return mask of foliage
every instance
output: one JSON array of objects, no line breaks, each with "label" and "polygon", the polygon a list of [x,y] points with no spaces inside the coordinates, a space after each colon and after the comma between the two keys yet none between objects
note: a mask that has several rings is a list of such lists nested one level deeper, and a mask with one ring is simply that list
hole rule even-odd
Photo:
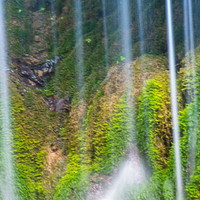
[{"label": "foliage", "polygon": [[[88,111],[88,129],[89,141],[88,146],[90,154],[92,166],[93,171],[97,173],[110,174],[113,170],[115,166],[119,163],[125,154],[125,151],[127,148],[128,141],[130,141],[130,136],[132,132],[133,127],[133,113],[130,113],[132,109],[128,106],[127,101],[126,95],[121,98],[110,108],[103,103],[105,96],[100,98],[93,102]],[[103,102],[100,105],[99,102]]]},{"label": "foliage", "polygon": [[[141,96],[139,97],[139,101],[137,129],[137,138],[138,146],[140,150],[147,158],[150,166],[152,166],[152,170],[153,174],[151,178],[149,190],[149,195],[154,199],[158,199],[162,198],[167,199],[174,199],[174,188],[169,189],[169,181],[173,175],[172,176],[173,168],[172,128],[171,117],[171,108],[170,97],[169,78],[167,73],[163,73],[158,75],[153,79],[147,81],[146,86],[143,88]],[[171,173],[169,169],[172,169]]]},{"label": "foliage", "polygon": [[[105,40],[108,40],[109,60],[109,66],[121,63],[127,59],[121,55],[120,29],[118,19],[117,1],[110,1],[106,3],[108,31],[108,38],[104,37],[101,1],[86,0],[82,5],[83,13],[83,36],[82,40],[84,52],[83,60],[84,66],[83,70],[85,99],[81,102],[78,89],[77,76],[76,52],[81,43],[75,41],[74,16],[74,6],[72,1],[58,0],[55,4],[55,16],[50,16],[49,8],[45,5],[32,12],[43,12],[45,20],[52,21],[45,31],[44,51],[50,57],[57,54],[63,58],[51,79],[44,88],[35,92],[30,88],[26,94],[21,95],[22,86],[18,83],[12,84],[12,102],[14,153],[16,165],[16,182],[19,195],[22,199],[52,199],[53,194],[55,199],[75,199],[80,200],[85,198],[92,174],[109,176],[126,155],[128,146],[135,138],[134,131],[137,130],[137,140],[141,153],[146,156],[153,173],[149,184],[143,186],[140,191],[130,190],[130,199],[175,199],[173,148],[172,139],[172,127],[170,105],[169,79],[167,70],[166,57],[158,55],[166,53],[166,34],[164,10],[164,2],[157,0],[151,2],[144,0],[145,8],[142,16],[148,16],[147,24],[144,28],[144,50],[157,55],[145,55],[135,61],[133,77],[135,90],[131,97],[136,106],[135,111],[131,106],[123,85],[125,77],[117,71],[116,80],[112,79],[109,83],[102,84],[108,72],[105,63]],[[195,150],[196,159],[192,176],[187,172],[192,169],[189,163],[190,151],[193,145],[194,137],[192,133],[196,131],[194,119],[196,106],[194,102],[186,106],[186,91],[190,87],[193,76],[184,77],[178,84],[182,94],[179,108],[187,107],[180,112],[181,142],[181,148],[184,180],[188,183],[186,187],[189,199],[200,199],[200,186],[199,139],[199,130],[197,134],[197,146]],[[26,9],[24,0],[6,1],[7,9],[7,22],[9,51],[12,57],[21,56],[28,53],[33,54],[32,47],[38,43],[32,40],[38,32],[31,24],[31,17],[32,11]],[[48,153],[47,149],[52,142],[57,140],[60,135],[64,145],[63,153],[67,158],[67,167],[64,174],[55,175],[49,174],[46,169],[45,162]],[[72,108],[69,116],[50,112],[42,99],[56,94],[63,98],[67,92],[72,100]],[[134,58],[140,54],[139,45],[139,24],[136,16],[137,10],[136,1],[131,1],[131,9],[135,11],[131,14],[133,34]],[[180,5],[174,17],[178,27],[175,31],[175,40],[180,42],[178,49],[182,50],[183,35],[180,23],[177,19],[181,12]],[[135,128],[134,117],[137,113],[137,125]],[[143,83],[149,78],[145,86],[141,91]],[[198,65],[200,60],[198,54],[196,62]],[[174,3],[174,7],[178,5],[179,0]],[[197,117],[199,117],[199,104]],[[139,101],[137,97],[141,93]],[[55,40],[57,46],[55,50]],[[193,96],[192,101],[196,101]]]},{"label": "foliage", "polygon": [[59,126],[58,121],[60,120],[58,115],[52,115],[52,114],[44,103],[41,97],[33,91],[29,89],[24,96],[20,96],[20,89],[16,89],[15,85],[11,84],[12,103],[11,110],[12,108],[13,126],[13,142],[16,177],[18,196],[20,196],[20,199],[44,199],[51,191],[47,191],[44,182],[49,180],[47,177],[44,177],[45,166],[45,162],[47,154],[47,148],[54,140],[55,135],[59,133]]},{"label": "foliage", "polygon": [[60,181],[56,189],[57,189],[55,194],[54,197],[55,200],[65,200],[74,198],[72,199],[76,200],[82,200],[86,199],[84,197],[88,187],[89,181],[88,183],[87,174],[87,169],[85,165],[81,165],[81,161],[79,155],[71,153],[69,155],[69,162],[67,166],[66,174]]},{"label": "foliage", "polygon": [[[200,197],[200,192],[199,194],[200,188],[199,189],[200,181],[200,172],[199,168],[200,164],[199,160],[200,150],[199,151],[200,131],[199,133],[200,128],[199,125],[197,121],[199,119],[200,111],[199,96],[200,93],[199,76],[200,71],[197,67],[195,71],[196,73],[195,79],[196,87],[196,93],[194,93],[194,95],[193,102],[187,105],[185,109],[182,111],[181,116],[181,122],[182,138],[181,142],[182,154],[182,160],[184,168],[184,172],[186,183],[186,189],[188,197],[188,198],[193,199],[199,199]],[[187,87],[186,87],[182,89],[187,89]]]},{"label": "foliage", "polygon": [[7,14],[6,12],[7,26],[7,30],[8,45],[10,53],[13,56],[19,56],[25,53],[29,53],[29,49],[31,44],[32,44],[32,31],[31,22],[28,10],[26,8],[23,0],[15,1],[8,0],[7,2],[6,0],[6,6]]}]

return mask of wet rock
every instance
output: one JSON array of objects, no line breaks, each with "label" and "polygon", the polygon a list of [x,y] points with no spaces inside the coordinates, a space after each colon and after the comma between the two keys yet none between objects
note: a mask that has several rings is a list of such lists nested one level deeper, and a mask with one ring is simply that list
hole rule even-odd
[{"label": "wet rock", "polygon": [[103,199],[106,188],[108,188],[110,186],[111,182],[112,176],[109,176],[101,175],[99,176],[95,176],[91,177],[91,183],[88,189],[87,195],[86,195],[88,200],[96,200]]},{"label": "wet rock", "polygon": [[12,61],[13,65],[21,67],[19,66],[31,66],[38,65],[42,63],[42,58],[37,58],[33,56],[26,54],[22,57],[12,58],[11,63]]},{"label": "wet rock", "polygon": [[64,110],[68,111],[70,109],[69,104],[70,106],[70,101],[69,97],[64,97],[66,98],[60,99],[56,102],[56,107],[55,105],[56,111],[56,112],[60,112]]},{"label": "wet rock", "polygon": [[47,60],[43,64],[40,59],[34,58],[33,56],[29,56],[27,55],[22,58],[16,58],[12,59],[12,61],[13,65],[17,67],[19,75],[24,78],[27,79],[30,84],[34,86],[34,84],[32,84],[32,82],[36,84],[36,86],[40,86],[43,87],[45,83],[46,80],[50,78],[50,74],[55,72],[55,68],[61,58],[62,57],[56,56],[53,59]]},{"label": "wet rock", "polygon": [[32,81],[38,85],[43,87],[44,85],[44,81],[35,75],[33,71],[28,67],[20,67],[18,70],[19,75]]},{"label": "wet rock", "polygon": [[68,111],[70,110],[70,106],[71,102],[70,98],[67,96],[63,98],[59,98],[55,95],[50,96],[52,97],[47,98],[48,105],[50,110],[53,112],[57,112]]}]

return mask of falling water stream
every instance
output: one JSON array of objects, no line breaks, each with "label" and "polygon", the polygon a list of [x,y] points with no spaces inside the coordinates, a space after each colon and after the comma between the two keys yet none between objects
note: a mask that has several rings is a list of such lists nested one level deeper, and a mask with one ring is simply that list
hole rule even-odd
[{"label": "falling water stream", "polygon": [[145,75],[144,71],[145,72],[144,68],[143,64],[144,65],[143,57],[141,57],[145,54],[144,45],[144,24],[143,20],[144,22],[143,17],[143,0],[137,0],[138,13],[139,27],[139,38],[140,48],[141,64],[141,68],[143,76],[141,77],[143,77],[143,81],[145,81]]},{"label": "falling water stream", "polygon": [[138,193],[139,191],[139,186],[145,181],[147,177],[146,176],[147,174],[143,164],[140,158],[139,152],[138,151],[136,147],[135,147],[130,151],[132,152],[128,159],[124,162],[119,171],[117,175],[114,179],[112,186],[107,192],[103,199],[100,200],[108,200],[127,199],[128,191],[130,188],[131,190],[136,189]]},{"label": "falling water stream", "polygon": [[122,44],[122,53],[125,58],[126,63],[129,63],[132,59],[132,49],[131,32],[131,27],[130,10],[130,1],[128,0],[124,1],[118,0],[120,21],[121,36]]},{"label": "falling water stream", "polygon": [[[8,83],[8,72],[6,47],[5,19],[4,18],[4,0],[0,0],[0,87],[0,131],[1,135],[0,146],[1,153],[0,158],[0,199],[7,200],[12,200],[16,199],[14,173],[12,156],[11,123],[9,94]],[[165,0],[166,4],[167,26],[168,48],[168,56],[170,71],[171,100],[173,128],[173,135],[175,158],[176,187],[177,191],[176,196],[177,200],[184,200],[183,183],[181,172],[180,134],[179,131],[178,108],[177,95],[176,72],[175,50],[173,26],[173,19],[172,0]],[[131,139],[135,136],[135,107],[133,93],[134,82],[132,74],[133,46],[132,38],[131,15],[130,4],[132,0],[117,0],[118,6],[119,22],[121,49],[121,57],[123,64],[126,79],[125,84],[128,108],[130,109],[128,116],[130,129]],[[122,164],[121,169],[119,166],[118,174],[113,179],[112,186],[108,190],[102,200],[117,200],[121,195],[123,196],[127,188],[135,188],[141,185],[146,179],[144,163],[142,162],[136,145],[130,142],[134,149],[129,148],[130,153]],[[80,94],[79,98],[84,102],[84,55],[82,5],[82,0],[75,0],[74,19],[75,30],[76,60],[76,70],[78,90]],[[195,94],[196,89],[195,84],[195,63],[194,42],[193,7],[192,0],[183,0],[184,4],[184,27],[185,45],[186,63],[187,67],[192,69],[192,73],[193,79],[190,88]],[[144,54],[147,49],[144,45],[144,35],[147,36],[144,32],[143,9],[143,0],[137,0],[139,30],[140,56]],[[106,72],[108,72],[109,66],[108,32],[108,28],[106,4],[106,0],[102,0],[105,55]],[[53,32],[52,40],[54,53],[57,48],[56,33],[55,4],[55,0],[51,0],[51,24],[53,28]],[[196,126],[192,140],[192,155],[190,159],[190,163],[194,163],[195,156]]]},{"label": "falling water stream", "polygon": [[189,14],[188,12],[189,16],[189,27],[190,41],[191,57],[191,62],[193,70],[194,70],[195,65],[195,61],[194,46],[194,33],[193,18],[193,11],[192,4],[192,0],[188,0],[188,6]]},{"label": "falling water stream", "polygon": [[[117,176],[114,180],[111,188],[107,192],[102,200],[112,200],[121,199],[124,194],[126,196],[125,192],[128,188],[132,188],[132,189],[140,184],[145,180],[145,176],[143,164],[140,159],[140,157],[136,146],[134,145],[134,149],[130,149],[130,153],[129,157],[123,164]],[[131,74],[132,72],[131,66],[132,56],[132,52],[131,29],[131,21],[130,8],[130,4],[129,0],[125,1],[118,1],[118,9],[120,18],[120,22],[121,36],[120,34],[122,45],[122,54],[125,60],[125,71],[126,81],[125,86],[127,89],[128,102],[128,106],[131,112],[127,112],[129,113],[127,117],[130,119],[134,119],[134,103],[129,99],[133,99],[132,92],[133,86],[133,82]],[[134,122],[130,120],[129,125],[131,128],[130,133],[133,137],[135,133],[134,126]]]},{"label": "falling water stream", "polygon": [[55,52],[57,47],[56,30],[56,20],[55,5],[55,1],[53,0],[51,0],[51,19],[52,33],[52,39],[53,49],[52,49],[54,54],[55,53],[57,52]]},{"label": "falling water stream", "polygon": [[84,84],[84,71],[83,54],[84,54],[83,47],[83,39],[82,22],[82,9],[81,0],[75,0],[75,31],[76,49],[76,56],[77,72],[78,90],[80,91]]},{"label": "falling water stream", "polygon": [[10,119],[9,96],[8,86],[7,69],[8,71],[7,65],[6,44],[5,24],[3,23],[5,22],[4,15],[4,1],[0,0],[0,64],[1,62],[0,69],[0,96],[1,100],[0,104],[1,110],[0,109],[1,124],[0,122],[1,129],[1,133],[2,137],[1,142],[1,158],[0,162],[1,162],[0,184],[0,186],[1,196],[3,200],[14,200],[15,198],[14,187],[14,176],[13,169],[12,154],[11,133],[11,126],[10,128],[11,123]]},{"label": "falling water stream", "polygon": [[176,178],[177,196],[177,200],[183,200],[183,185],[181,171],[181,158],[180,153],[179,128],[178,111],[177,98],[176,79],[175,59],[174,35],[173,28],[173,22],[172,1],[170,0],[166,0],[166,5],[167,25],[168,47],[168,55],[170,71],[170,77],[171,93],[172,111],[173,131],[173,136],[175,152],[175,160]]},{"label": "falling water stream", "polygon": [[138,11],[139,27],[139,33],[140,49],[140,55],[141,57],[144,53],[144,38],[143,23],[143,14],[142,9],[143,11],[142,6],[143,0],[137,0]]},{"label": "falling water stream", "polygon": [[107,15],[106,8],[106,4],[105,0],[102,0],[103,17],[103,21],[104,33],[104,39],[105,51],[105,55],[106,71],[108,72],[109,65],[108,56],[108,37],[107,22]]},{"label": "falling water stream", "polygon": [[[191,145],[189,160],[190,158],[190,174],[192,174],[194,168],[195,158],[196,139],[197,131],[197,111],[196,92],[196,85],[195,76],[196,78],[195,71],[195,62],[194,43],[194,35],[193,18],[193,14],[192,1],[190,0],[184,0],[184,32],[185,46],[186,64],[187,70],[189,73],[192,72],[192,81],[189,81],[188,80],[191,93],[187,95],[187,100],[189,104],[191,100],[191,97],[189,96],[193,95],[194,101],[194,121],[195,121],[193,129],[193,133],[191,136]],[[189,76],[190,78],[190,74],[188,74]]]}]

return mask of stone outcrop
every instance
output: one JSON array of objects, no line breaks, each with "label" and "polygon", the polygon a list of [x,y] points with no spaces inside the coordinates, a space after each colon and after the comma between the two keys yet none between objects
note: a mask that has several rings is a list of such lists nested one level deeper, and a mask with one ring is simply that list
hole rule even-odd
[{"label": "stone outcrop", "polygon": [[69,97],[68,96],[67,94],[64,98],[59,98],[55,95],[52,95],[52,96],[46,99],[45,102],[48,106],[50,111],[51,110],[53,112],[59,112],[66,111],[70,111],[70,107],[71,101]]},{"label": "stone outcrop", "polygon": [[49,60],[44,61],[46,62],[41,62],[41,60],[32,56],[25,55],[27,56],[20,58],[13,58],[12,60],[12,64],[17,67],[18,73],[24,80],[24,82],[29,83],[33,86],[39,87],[43,87],[45,85],[45,81],[49,79],[51,74],[55,72],[55,69],[61,57],[57,56]]}]

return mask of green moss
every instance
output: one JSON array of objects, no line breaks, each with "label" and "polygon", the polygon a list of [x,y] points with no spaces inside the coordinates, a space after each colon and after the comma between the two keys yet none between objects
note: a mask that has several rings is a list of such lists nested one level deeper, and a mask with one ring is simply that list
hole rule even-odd
[{"label": "green moss", "polygon": [[147,85],[143,90],[139,100],[138,128],[138,144],[142,151],[148,155],[149,161],[152,165],[155,170],[160,168],[167,167],[167,160],[169,155],[169,151],[171,147],[172,139],[172,130],[171,132],[172,127],[170,122],[171,118],[170,108],[171,104],[170,101],[169,78],[167,74],[157,76],[155,79],[147,81]]},{"label": "green moss", "polygon": [[153,175],[152,175],[149,188],[149,195],[154,199],[158,199],[162,198],[167,199],[174,199],[174,186],[169,189],[169,180],[173,179],[173,159],[172,136],[171,111],[170,95],[169,78],[167,73],[157,75],[154,79],[147,81],[146,85],[143,89],[142,93],[139,99],[139,105],[137,125],[137,136],[138,146],[142,154],[143,154],[147,157],[149,164],[152,168]]},{"label": "green moss", "polygon": [[[195,200],[200,198],[200,168],[199,170],[200,162],[199,163],[200,155],[199,143],[200,139],[200,131],[199,133],[200,128],[198,123],[196,122],[199,118],[200,112],[199,96],[200,92],[199,77],[200,72],[198,68],[196,70],[196,98],[193,98],[193,102],[187,105],[185,109],[181,112],[181,116],[180,120],[181,124],[181,131],[182,135],[181,142],[182,154],[184,170],[184,175],[186,182],[186,188],[187,194],[189,199],[195,199]],[[184,86],[182,91],[187,90],[187,84],[185,88]]]},{"label": "green moss", "polygon": [[111,110],[106,109],[105,104],[99,104],[99,101],[103,102],[101,98],[96,101],[94,101],[88,112],[88,125],[89,127],[94,120],[93,128],[88,127],[88,133],[90,137],[90,141],[89,145],[91,155],[92,169],[97,173],[110,174],[113,170],[115,166],[119,163],[125,154],[125,150],[127,149],[128,141],[130,140],[131,126],[133,119],[134,118],[130,118],[129,112],[129,108],[127,103],[127,99],[125,96],[116,101]]},{"label": "green moss", "polygon": [[29,13],[25,6],[25,4],[23,0],[16,1],[12,1],[8,0],[7,2],[6,0],[6,8],[7,14],[6,12],[7,26],[7,33],[9,53],[13,56],[20,56],[26,53],[26,54],[30,52],[29,50],[30,46],[32,43],[32,32],[31,21]]},{"label": "green moss", "polygon": [[51,190],[49,193],[50,188],[47,189],[44,183],[47,179],[47,177],[44,177],[45,166],[45,162],[47,155],[47,149],[51,142],[55,141],[56,137],[59,132],[59,125],[58,121],[60,120],[58,115],[52,115],[48,108],[43,101],[41,97],[33,91],[29,89],[24,96],[21,96],[19,90],[15,88],[16,87],[11,83],[11,96],[12,104],[11,104],[13,123],[13,147],[14,155],[17,186],[18,196],[20,196],[20,199],[45,199],[48,194],[53,192]]},{"label": "green moss", "polygon": [[65,200],[74,198],[72,199],[76,200],[82,200],[86,199],[84,197],[87,191],[88,185],[89,185],[88,178],[88,171],[86,166],[82,164],[81,165],[81,160],[79,156],[79,155],[71,153],[69,155],[69,162],[67,166],[66,174],[60,181],[56,189],[57,189],[55,194],[54,197],[55,200]]}]

